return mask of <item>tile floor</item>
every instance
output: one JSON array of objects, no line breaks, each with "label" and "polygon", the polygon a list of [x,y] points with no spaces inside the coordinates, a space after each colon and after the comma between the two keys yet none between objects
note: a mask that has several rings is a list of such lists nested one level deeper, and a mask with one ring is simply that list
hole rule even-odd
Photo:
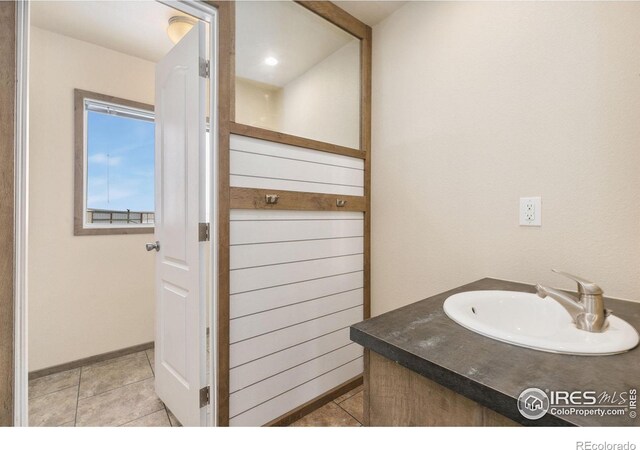
[{"label": "tile floor", "polygon": [[35,379],[29,382],[29,421],[31,426],[180,426],[177,420],[154,393],[154,351],[151,349]]},{"label": "tile floor", "polygon": [[[151,349],[35,379],[29,382],[29,418],[30,426],[127,426],[158,427],[181,426],[177,420],[154,393],[154,351]],[[337,398],[295,422],[290,426],[361,426],[363,413],[363,387],[360,386]]]},{"label": "tile floor", "polygon": [[292,426],[315,427],[333,426],[348,427],[353,427],[362,426],[363,420],[363,386],[361,385],[312,412],[290,425]]}]

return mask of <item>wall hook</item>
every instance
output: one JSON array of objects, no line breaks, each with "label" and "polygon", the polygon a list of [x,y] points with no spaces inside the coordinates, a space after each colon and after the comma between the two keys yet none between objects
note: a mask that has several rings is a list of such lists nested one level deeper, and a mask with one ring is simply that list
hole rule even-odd
[{"label": "wall hook", "polygon": [[336,202],[336,206],[339,207],[344,207],[346,205],[347,201],[342,199],[337,199]]},{"label": "wall hook", "polygon": [[265,197],[265,201],[267,204],[271,204],[274,205],[278,203],[279,197],[278,195],[274,194],[266,194]]}]

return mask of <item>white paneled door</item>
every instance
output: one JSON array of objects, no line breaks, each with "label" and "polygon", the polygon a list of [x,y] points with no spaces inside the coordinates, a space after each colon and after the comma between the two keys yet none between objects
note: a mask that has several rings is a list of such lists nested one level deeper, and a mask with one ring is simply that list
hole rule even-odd
[{"label": "white paneled door", "polygon": [[200,167],[204,163],[206,123],[205,114],[205,79],[200,76],[200,61],[205,60],[205,26],[198,22],[156,67],[156,159],[155,164],[156,186],[156,214],[155,233],[158,244],[156,259],[156,330],[155,377],[157,394],[184,426],[204,426],[206,417],[205,409],[200,407],[200,389],[206,384],[205,281],[202,270],[202,251],[198,233],[202,202],[200,187],[206,180],[201,180]]}]

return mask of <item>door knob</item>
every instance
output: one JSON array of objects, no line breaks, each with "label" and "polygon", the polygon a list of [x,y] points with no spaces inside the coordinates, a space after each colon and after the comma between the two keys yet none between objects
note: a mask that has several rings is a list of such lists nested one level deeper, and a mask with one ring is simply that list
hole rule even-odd
[{"label": "door knob", "polygon": [[156,243],[146,243],[145,246],[147,251],[151,251],[154,250],[157,252],[159,251],[160,247],[159,241],[154,242]]}]

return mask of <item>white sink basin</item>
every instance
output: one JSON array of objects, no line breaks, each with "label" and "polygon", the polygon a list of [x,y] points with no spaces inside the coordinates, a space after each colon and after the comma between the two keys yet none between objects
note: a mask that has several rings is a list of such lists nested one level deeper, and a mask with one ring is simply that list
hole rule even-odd
[{"label": "white sink basin", "polygon": [[568,312],[554,300],[549,297],[543,299],[534,294],[510,291],[470,291],[449,296],[442,306],[447,316],[463,327],[487,337],[515,345],[542,351],[578,355],[607,355],[625,352],[635,347],[640,339],[636,330],[628,323],[614,315],[608,317],[608,326],[605,331],[597,333],[580,330],[574,325]]}]

